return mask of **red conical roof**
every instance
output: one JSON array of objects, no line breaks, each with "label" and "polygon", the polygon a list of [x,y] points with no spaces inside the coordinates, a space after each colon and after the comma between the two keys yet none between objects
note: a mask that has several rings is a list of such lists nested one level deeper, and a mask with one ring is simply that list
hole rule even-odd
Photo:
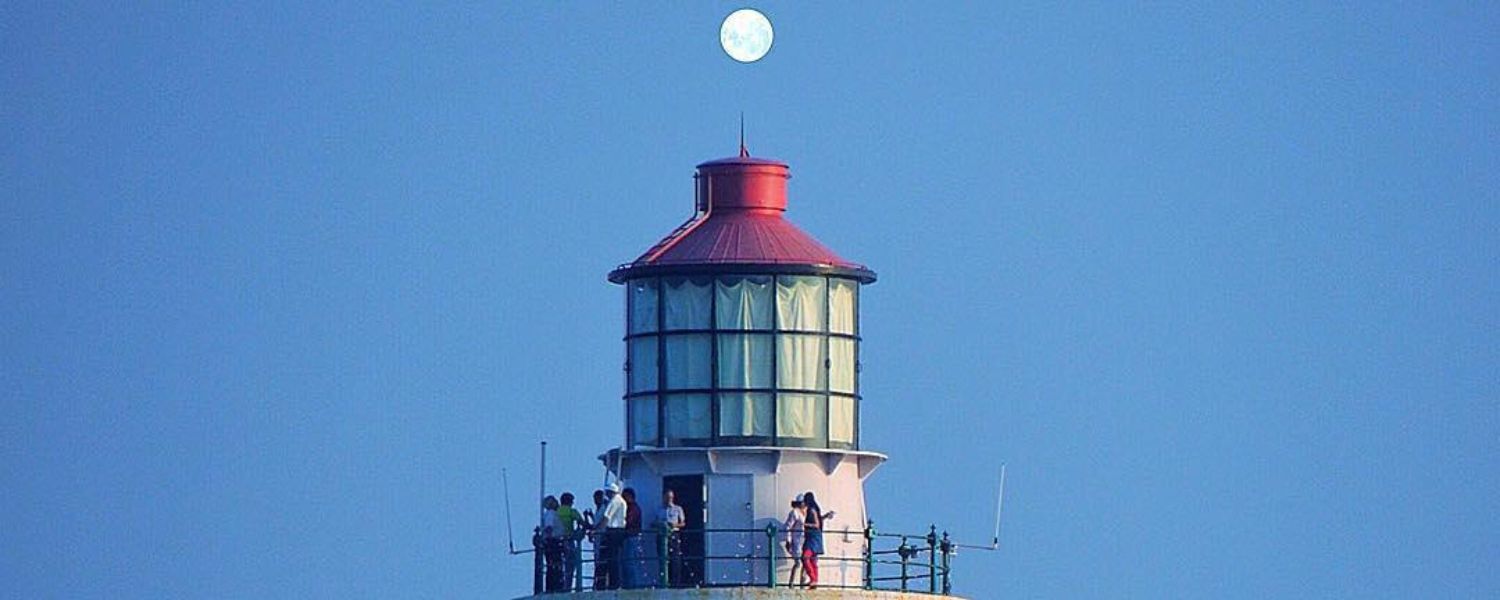
[{"label": "red conical roof", "polygon": [[634,261],[617,269],[609,279],[623,282],[632,272],[653,270],[657,267],[682,267],[720,265],[802,266],[848,272],[867,281],[873,281],[875,275],[862,265],[844,259],[785,218],[788,164],[775,160],[749,157],[742,152],[741,156],[705,162],[697,166],[697,215],[660,241]]}]

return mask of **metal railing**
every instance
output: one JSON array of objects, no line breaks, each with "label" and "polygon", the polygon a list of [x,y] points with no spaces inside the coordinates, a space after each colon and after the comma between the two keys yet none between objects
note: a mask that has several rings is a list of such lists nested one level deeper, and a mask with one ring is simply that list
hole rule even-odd
[{"label": "metal railing", "polygon": [[[758,529],[706,528],[677,530],[594,531],[567,539],[545,539],[537,528],[533,533],[533,594],[576,592],[609,589],[740,587],[802,587],[790,581],[778,581],[779,570],[790,574],[790,566],[800,558],[788,555],[776,541],[785,533],[774,524]],[[864,541],[860,556],[819,556],[818,565],[856,566],[861,576],[856,584],[821,581],[818,588],[898,591],[950,596],[952,589],[952,559],[957,547],[945,531],[940,535],[933,525],[926,534],[877,533],[871,521],[863,530],[826,531],[824,535],[837,534],[860,535]],[[748,542],[737,544],[742,553],[712,554],[707,549],[725,545],[708,543],[711,536],[732,536]],[[743,568],[730,566],[744,577],[708,581],[709,564],[743,564]],[[702,553],[685,553],[681,544],[701,534]]]}]

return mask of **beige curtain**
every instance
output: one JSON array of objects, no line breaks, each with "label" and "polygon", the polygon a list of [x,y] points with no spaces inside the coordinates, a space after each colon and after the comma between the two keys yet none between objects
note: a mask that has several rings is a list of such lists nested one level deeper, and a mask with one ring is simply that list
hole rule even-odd
[{"label": "beige curtain", "polygon": [[805,276],[782,276],[777,278],[778,327],[784,330],[823,331],[826,302],[826,279],[821,277]]},{"label": "beige curtain", "polygon": [[772,290],[770,277],[725,277],[718,282],[716,304],[716,326],[720,329],[771,329]]}]

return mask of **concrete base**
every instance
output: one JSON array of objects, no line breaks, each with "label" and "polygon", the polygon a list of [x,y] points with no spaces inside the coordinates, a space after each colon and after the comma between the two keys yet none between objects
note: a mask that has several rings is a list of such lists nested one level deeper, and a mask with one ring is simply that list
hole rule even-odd
[{"label": "concrete base", "polygon": [[525,597],[517,600],[789,600],[794,599],[827,600],[964,600],[956,596],[935,596],[926,594],[880,591],[827,589],[811,590],[780,588],[743,588],[668,589],[646,589],[552,594]]}]

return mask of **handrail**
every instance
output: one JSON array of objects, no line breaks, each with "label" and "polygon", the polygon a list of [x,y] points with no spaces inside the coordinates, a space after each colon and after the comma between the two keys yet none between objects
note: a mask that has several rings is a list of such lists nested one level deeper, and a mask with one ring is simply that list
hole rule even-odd
[{"label": "handrail", "polygon": [[[782,587],[791,583],[777,581],[778,570],[799,558],[786,555],[778,541],[783,532],[775,523],[762,528],[694,528],[670,532],[652,529],[617,533],[620,546],[607,552],[601,531],[580,532],[569,540],[542,537],[540,529],[534,530],[532,550],[535,554],[534,593],[573,592],[598,589],[686,587]],[[819,588],[899,591],[940,596],[951,595],[951,559],[956,549],[945,531],[940,537],[934,526],[925,534],[876,533],[872,521],[862,530],[843,530],[844,535],[858,534],[865,540],[863,551],[855,556],[823,556],[819,562],[856,566],[862,570],[856,584],[820,582]],[[706,581],[707,566],[727,561],[744,562],[744,581]],[[742,553],[715,554],[708,551],[708,535],[746,536]],[[703,536],[704,551],[692,554],[682,549],[683,536]],[[611,568],[609,552],[629,552],[614,559],[621,567]],[[890,548],[889,543],[899,539],[899,545]],[[611,577],[619,577],[621,581],[610,582]],[[650,547],[641,540],[652,540]]]}]

